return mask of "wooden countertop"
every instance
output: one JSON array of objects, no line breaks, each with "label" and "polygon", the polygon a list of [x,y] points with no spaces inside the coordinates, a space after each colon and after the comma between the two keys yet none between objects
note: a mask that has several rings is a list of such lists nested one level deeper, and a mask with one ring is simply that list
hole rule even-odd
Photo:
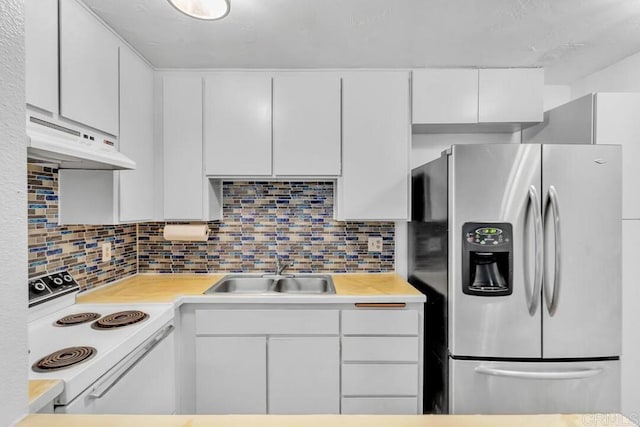
[{"label": "wooden countertop", "polygon": [[[140,303],[147,302],[151,303],[172,302],[178,297],[200,295],[207,289],[224,276],[224,274],[185,275],[181,274],[139,274],[123,280],[115,284],[102,287],[84,294],[80,294],[77,298],[77,303]],[[395,273],[381,273],[379,274],[332,274],[337,296],[374,296],[397,295],[420,296],[421,293]]]},{"label": "wooden countertop", "polygon": [[439,415],[412,416],[324,415],[289,416],[275,415],[236,415],[220,416],[206,415],[192,416],[110,415],[28,415],[16,427],[109,427],[113,426],[126,427],[197,427],[202,426],[231,427],[253,427],[257,426],[274,427],[390,427],[541,427],[611,427],[634,426],[629,420],[618,414],[552,415],[475,415],[461,416]]},{"label": "wooden countertop", "polygon": [[138,274],[123,280],[115,284],[101,287],[94,291],[78,295],[76,303],[137,303],[141,302],[160,303],[173,302],[177,297],[185,295],[200,295],[207,289],[223,277],[223,274],[184,275],[180,274]]},{"label": "wooden countertop", "polygon": [[64,383],[60,380],[29,380],[29,411],[34,413],[38,411],[51,401],[63,391]]}]

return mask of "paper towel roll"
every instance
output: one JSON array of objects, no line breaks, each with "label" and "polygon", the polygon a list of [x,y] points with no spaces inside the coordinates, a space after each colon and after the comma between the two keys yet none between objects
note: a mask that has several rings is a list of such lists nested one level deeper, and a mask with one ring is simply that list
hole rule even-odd
[{"label": "paper towel roll", "polygon": [[164,240],[175,241],[207,241],[209,236],[209,229],[207,224],[191,224],[187,225],[165,225],[163,233]]}]

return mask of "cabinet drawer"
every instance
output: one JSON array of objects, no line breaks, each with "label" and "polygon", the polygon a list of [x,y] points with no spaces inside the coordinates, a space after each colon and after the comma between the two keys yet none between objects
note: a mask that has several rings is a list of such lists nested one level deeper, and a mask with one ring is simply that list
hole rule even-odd
[{"label": "cabinet drawer", "polygon": [[419,316],[417,310],[393,309],[362,309],[358,310],[346,310],[342,311],[342,330],[344,335],[418,335],[419,330]]},{"label": "cabinet drawer", "polygon": [[346,397],[342,399],[342,414],[378,414],[401,415],[413,415],[417,414],[417,398],[391,398],[387,397],[381,398],[354,398]]},{"label": "cabinet drawer", "polygon": [[418,392],[418,364],[343,364],[342,369],[342,391],[344,396],[417,396]]},{"label": "cabinet drawer", "polygon": [[339,334],[339,310],[196,310],[196,335],[208,334],[229,335],[249,334],[253,335],[286,334],[313,335],[318,334]]},{"label": "cabinet drawer", "polygon": [[342,361],[378,361],[401,362],[417,362],[419,353],[419,342],[418,337],[344,337],[342,343]]}]

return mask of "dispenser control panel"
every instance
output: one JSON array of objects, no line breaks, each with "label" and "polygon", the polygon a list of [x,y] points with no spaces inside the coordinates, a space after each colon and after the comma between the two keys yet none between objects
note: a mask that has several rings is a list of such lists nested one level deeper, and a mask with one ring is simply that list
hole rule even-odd
[{"label": "dispenser control panel", "polygon": [[496,227],[484,227],[482,228],[478,228],[472,231],[466,232],[466,239],[468,242],[480,245],[498,245],[502,244],[509,243],[510,239],[508,236],[505,236],[504,230],[500,228]]},{"label": "dispenser control panel", "polygon": [[463,293],[470,295],[488,297],[507,296],[513,293],[513,258],[512,225],[508,223],[489,223],[469,222],[462,225],[462,267],[461,276]]}]

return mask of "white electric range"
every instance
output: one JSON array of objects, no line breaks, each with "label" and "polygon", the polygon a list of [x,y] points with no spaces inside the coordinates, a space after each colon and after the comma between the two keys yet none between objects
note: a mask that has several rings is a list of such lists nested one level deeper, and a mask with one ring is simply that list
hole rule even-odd
[{"label": "white electric range", "polygon": [[78,285],[68,273],[62,272],[30,280],[29,285],[29,379],[58,379],[64,381],[64,391],[54,400],[55,412],[66,413],[147,413],[170,414],[175,411],[175,388],[173,332],[174,308],[172,304],[75,304],[75,296],[78,291]]}]

